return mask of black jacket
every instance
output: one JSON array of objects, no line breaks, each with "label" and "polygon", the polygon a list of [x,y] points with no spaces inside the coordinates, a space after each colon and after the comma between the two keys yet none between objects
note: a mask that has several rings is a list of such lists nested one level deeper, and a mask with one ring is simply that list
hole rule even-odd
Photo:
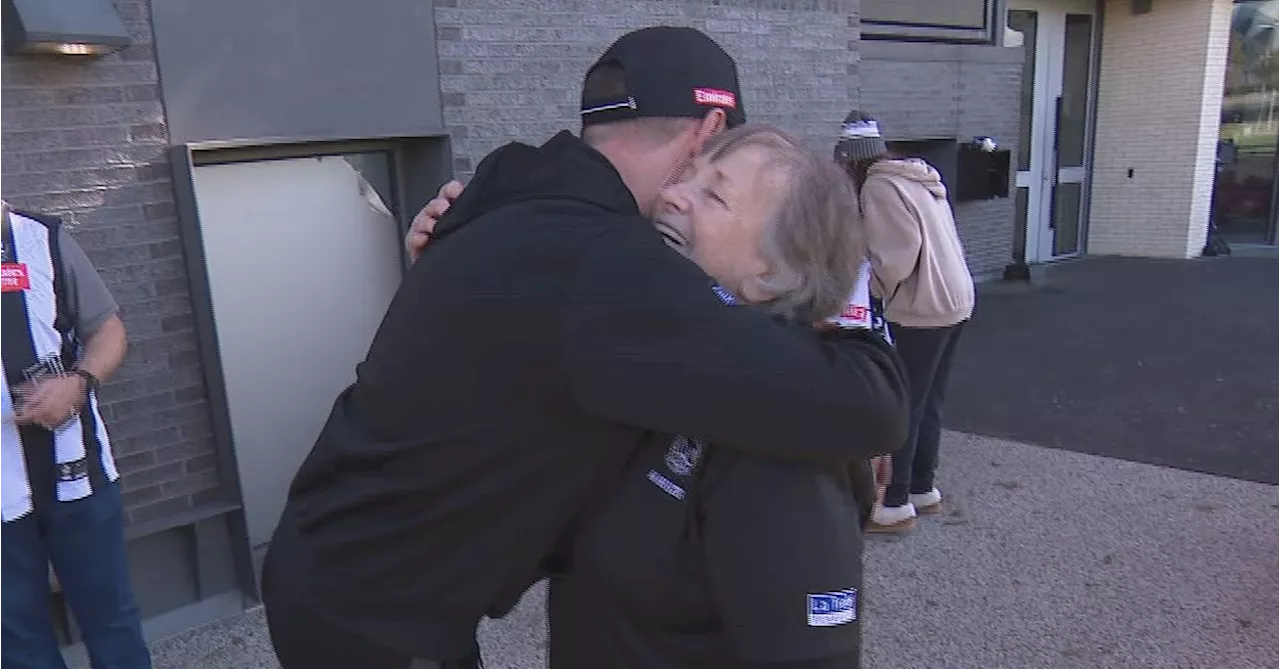
[{"label": "black jacket", "polygon": [[[571,569],[550,581],[550,669],[850,669],[859,667],[858,591],[862,588],[862,551],[859,501],[843,466],[756,456],[655,433],[637,453],[606,499],[599,501],[575,541]],[[815,619],[814,602],[829,603],[835,598],[847,604],[825,620]]]},{"label": "black jacket", "polygon": [[760,453],[839,462],[895,449],[906,438],[907,389],[895,354],[873,334],[816,334],[811,328],[782,324],[750,308],[729,305],[705,273],[665,245],[606,158],[565,132],[539,148],[510,143],[482,161],[473,180],[438,226],[437,238],[408,274],[390,306],[352,387],[339,397],[318,441],[295,477],[273,547],[277,583],[312,604],[311,610],[385,647],[410,655],[443,659],[473,650],[475,625],[483,615],[503,616],[541,573],[542,563],[585,507],[619,476],[628,458],[650,430],[687,435]]}]

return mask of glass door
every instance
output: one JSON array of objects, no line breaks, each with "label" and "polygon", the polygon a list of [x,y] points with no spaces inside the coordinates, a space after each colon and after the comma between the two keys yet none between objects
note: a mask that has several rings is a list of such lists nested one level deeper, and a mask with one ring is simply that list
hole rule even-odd
[{"label": "glass door", "polygon": [[1238,0],[1234,3],[1224,87],[1213,210],[1214,222],[1224,239],[1233,244],[1275,244],[1277,217],[1277,139],[1280,120],[1280,82],[1278,75],[1277,17],[1280,13],[1277,0]]},{"label": "glass door", "polygon": [[1073,0],[1022,2],[1015,0],[1008,11],[1004,45],[1024,47],[1023,84],[1020,108],[1021,117],[1016,180],[1016,211],[1021,232],[1023,258],[1028,262],[1040,262],[1079,254],[1082,239],[1084,190],[1089,163],[1090,109],[1094,22],[1092,3]]}]

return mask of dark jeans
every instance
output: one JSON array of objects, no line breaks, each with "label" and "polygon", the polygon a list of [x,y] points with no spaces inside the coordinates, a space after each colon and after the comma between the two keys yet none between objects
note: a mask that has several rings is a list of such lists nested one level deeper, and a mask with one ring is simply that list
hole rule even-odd
[{"label": "dark jeans", "polygon": [[288,567],[273,565],[272,554],[269,550],[263,566],[262,589],[263,602],[267,613],[268,629],[273,648],[283,669],[318,669],[323,667],[373,669],[482,669],[479,658],[444,661],[417,659],[376,646],[357,635],[330,623],[311,613],[305,603],[271,577],[275,569]]},{"label": "dark jeans", "polygon": [[142,634],[140,616],[131,591],[123,528],[123,514],[119,485],[112,484],[83,499],[70,502],[48,501],[25,517],[3,524],[0,547],[3,557],[0,593],[3,609],[3,641],[0,652],[4,669],[65,669],[55,634],[51,610],[48,565],[52,563],[67,601],[81,631],[93,669],[149,669],[152,663]]},{"label": "dark jeans", "polygon": [[939,328],[914,328],[891,324],[891,330],[895,345],[906,370],[910,386],[911,402],[910,430],[906,445],[892,455],[892,476],[882,503],[887,507],[906,505],[910,494],[926,493],[933,489],[938,460],[942,409],[953,358],[964,324],[952,326]]}]

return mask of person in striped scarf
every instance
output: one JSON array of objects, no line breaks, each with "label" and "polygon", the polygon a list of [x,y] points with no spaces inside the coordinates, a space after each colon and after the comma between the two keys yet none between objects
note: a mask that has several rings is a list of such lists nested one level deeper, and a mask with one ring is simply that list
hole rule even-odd
[{"label": "person in striped scarf", "polygon": [[123,507],[117,473],[97,397],[99,385],[119,367],[126,349],[126,336],[116,303],[93,266],[56,217],[11,210],[5,203],[3,214],[3,338],[0,355],[3,371],[3,420],[0,437],[0,490],[2,494],[3,632],[0,655],[4,667],[64,668],[51,616],[49,566],[53,569],[80,628],[94,669],[148,669],[151,665],[130,583],[123,527]]}]

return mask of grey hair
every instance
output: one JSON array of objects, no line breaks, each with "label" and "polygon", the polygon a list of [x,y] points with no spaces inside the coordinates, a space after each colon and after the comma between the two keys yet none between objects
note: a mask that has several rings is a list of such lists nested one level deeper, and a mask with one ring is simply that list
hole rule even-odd
[{"label": "grey hair", "polygon": [[838,314],[848,301],[867,253],[867,245],[859,207],[850,180],[838,166],[806,147],[794,137],[776,128],[760,125],[745,125],[721,133],[706,146],[705,153],[710,160],[716,161],[746,147],[763,148],[770,154],[765,177],[778,179],[780,198],[766,221],[759,249],[769,269],[768,275],[759,279],[758,287],[773,298],[755,306],[795,322],[812,323]]}]

